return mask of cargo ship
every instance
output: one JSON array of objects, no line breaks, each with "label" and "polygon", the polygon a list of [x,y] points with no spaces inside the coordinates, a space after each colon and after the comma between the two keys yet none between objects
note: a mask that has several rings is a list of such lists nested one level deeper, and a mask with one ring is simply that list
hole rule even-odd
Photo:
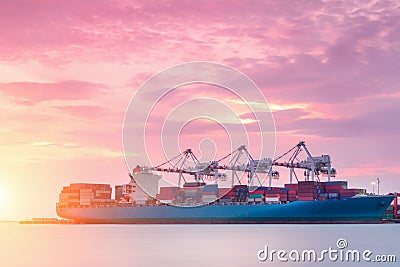
[{"label": "cargo ship", "polygon": [[[64,186],[55,209],[60,217],[79,223],[126,224],[144,223],[153,224],[191,224],[204,223],[211,224],[234,223],[380,223],[391,206],[395,219],[400,215],[398,207],[398,195],[381,195],[367,194],[366,189],[348,188],[348,181],[331,181],[331,177],[336,175],[336,170],[332,168],[329,154],[313,158],[303,142],[299,142],[291,151],[295,156],[285,163],[279,162],[280,156],[274,160],[254,160],[243,145],[231,154],[231,161],[226,165],[222,165],[220,161],[214,161],[203,164],[195,161],[195,166],[184,168],[185,164],[181,162],[178,167],[171,162],[166,162],[172,166],[167,168],[162,166],[134,168],[130,174],[131,180],[128,184],[115,186],[115,198],[112,200],[112,187],[107,184],[89,184],[81,183]],[[290,169],[290,182],[281,187],[272,187],[272,180],[280,174],[273,170],[272,166],[282,166]],[[163,176],[158,173],[163,171],[180,175],[178,184],[171,186],[160,185]],[[304,171],[305,180],[293,182],[293,177],[297,178],[295,168]],[[247,155],[248,163],[238,165],[238,155]],[[307,152],[307,160],[300,161],[296,159],[301,150]],[[269,186],[262,185],[259,174],[265,174],[269,181]],[[189,149],[182,153],[182,160],[193,157]],[[231,186],[226,187],[227,175],[228,171],[232,178]],[[321,173],[327,175],[327,181],[322,182],[319,177]],[[194,181],[188,181],[183,175],[194,177]],[[243,185],[243,176],[247,182]],[[241,176],[237,173],[248,174]],[[184,180],[183,186],[179,183]]]}]

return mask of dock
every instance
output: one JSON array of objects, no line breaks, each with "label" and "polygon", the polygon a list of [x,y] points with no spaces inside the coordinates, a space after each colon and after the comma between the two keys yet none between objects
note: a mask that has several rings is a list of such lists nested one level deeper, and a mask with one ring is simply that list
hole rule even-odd
[{"label": "dock", "polygon": [[62,219],[54,218],[31,218],[33,219],[29,219],[18,222],[21,224],[73,224],[75,223],[71,220]]}]

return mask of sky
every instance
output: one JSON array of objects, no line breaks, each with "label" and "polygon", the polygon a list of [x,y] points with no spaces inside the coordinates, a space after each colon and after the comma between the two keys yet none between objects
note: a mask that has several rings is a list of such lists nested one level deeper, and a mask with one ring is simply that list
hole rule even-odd
[{"label": "sky", "polygon": [[[350,186],[372,189],[371,182],[378,177],[382,180],[381,193],[400,191],[399,173],[400,101],[400,5],[398,1],[229,1],[45,1],[14,0],[0,2],[0,220],[15,220],[36,217],[54,217],[58,195],[63,186],[76,182],[89,182],[119,184],[128,182],[128,171],[123,157],[122,132],[125,111],[134,93],[149,77],[168,67],[190,61],[210,61],[228,65],[244,73],[256,83],[269,103],[274,117],[276,129],[276,155],[280,155],[303,139],[314,155],[330,154],[339,175],[334,179],[348,179]],[[205,137],[220,136],[214,126],[204,127],[205,122],[200,120],[194,128],[187,127],[188,134]],[[175,101],[170,98],[158,109],[167,113]],[[251,126],[254,120],[240,112],[241,119]],[[185,99],[194,89],[177,91]],[[287,182],[288,178],[282,175],[277,185]],[[219,93],[216,89],[211,96],[217,98]],[[203,139],[185,139],[197,143]],[[176,134],[172,131],[164,134]]]}]

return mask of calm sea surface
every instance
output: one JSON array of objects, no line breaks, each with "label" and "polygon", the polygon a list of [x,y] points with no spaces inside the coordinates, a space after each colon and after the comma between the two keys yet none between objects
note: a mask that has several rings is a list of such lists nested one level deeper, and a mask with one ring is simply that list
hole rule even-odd
[{"label": "calm sea surface", "polygon": [[[214,266],[229,267],[272,266],[400,266],[400,224],[394,225],[21,225],[17,223],[0,223],[0,267],[21,266],[27,267],[46,266],[85,266],[144,266],[210,267]],[[317,261],[323,250],[329,250],[330,246],[333,260],[329,259],[328,251],[321,262],[307,261],[295,262],[297,252],[300,256],[306,250],[316,251]],[[355,250],[362,255],[366,250],[368,262],[362,259],[358,262],[345,262],[348,250]],[[272,262],[270,257],[264,261],[258,260],[265,258],[265,246],[268,246],[268,254],[273,250],[283,250],[281,259],[288,262],[280,261],[275,254]],[[395,255],[397,263],[376,262],[376,256],[392,260]],[[338,239],[342,239],[340,245],[344,248],[338,248]],[[343,260],[339,260],[342,252]],[[336,254],[332,250],[338,250]],[[337,254],[338,259],[334,260]]]}]

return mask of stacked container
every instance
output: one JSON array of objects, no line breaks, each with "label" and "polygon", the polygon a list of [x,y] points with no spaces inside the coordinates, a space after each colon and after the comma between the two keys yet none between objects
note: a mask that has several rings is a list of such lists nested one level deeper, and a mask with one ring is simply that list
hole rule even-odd
[{"label": "stacked container", "polygon": [[[178,205],[194,205],[202,202],[202,192],[200,187],[191,186],[189,187],[177,188],[175,193],[171,193],[165,197],[161,196],[158,199],[162,200],[163,203],[174,203]],[[161,187],[160,189],[160,195],[162,194],[161,190],[163,189]],[[172,195],[175,194],[175,196]]]},{"label": "stacked container", "polygon": [[285,203],[289,201],[289,189],[285,188],[281,188],[280,193],[280,201]]},{"label": "stacked container", "polygon": [[400,199],[400,193],[395,193],[395,197],[393,205],[394,207],[394,217],[395,219],[399,219],[400,217],[400,209],[399,205]]},{"label": "stacked container", "polygon": [[135,191],[134,189],[135,189],[134,185],[130,184],[124,184],[122,185],[116,185],[115,188],[115,198],[116,200],[120,200],[129,198],[129,195]]},{"label": "stacked container", "polygon": [[209,185],[205,185],[202,190],[202,203],[205,204],[211,203],[216,201],[218,197],[218,184],[211,184]]},{"label": "stacked container", "polygon": [[297,200],[297,196],[298,184],[285,184],[284,186],[288,191],[288,201],[291,202],[295,201]]},{"label": "stacked container", "polygon": [[109,184],[87,184],[79,183],[77,184],[72,184],[69,186],[64,187],[60,194],[59,199],[59,205],[64,206],[77,206],[106,205],[111,203],[111,196],[112,190]]},{"label": "stacked container", "polygon": [[80,205],[83,206],[90,206],[91,203],[94,198],[94,191],[93,193],[92,189],[80,189]]},{"label": "stacked container", "polygon": [[249,192],[248,201],[250,203],[254,202],[255,203],[265,202],[264,201],[264,192],[263,188],[257,188],[256,190]]},{"label": "stacked container", "polygon": [[318,198],[318,194],[323,193],[323,185],[321,182],[315,181],[299,181],[298,184],[298,200],[303,201],[312,201]]},{"label": "stacked container", "polygon": [[231,199],[234,195],[234,192],[230,189],[232,188],[218,188],[218,194],[219,198],[218,202],[222,204],[230,204],[232,202]]},{"label": "stacked container", "polygon": [[60,194],[59,195],[59,205],[62,206],[78,206],[80,205],[79,190],[77,189],[72,189],[68,186],[64,186]]},{"label": "stacked container", "polygon": [[178,191],[179,191],[179,187],[161,187],[160,189],[160,193],[156,195],[156,198],[162,202],[163,203],[170,204],[174,201],[176,200]]},{"label": "stacked container", "polygon": [[324,183],[324,187],[325,193],[337,193],[339,194],[341,189],[347,189],[347,181],[329,181],[331,182],[326,182]]},{"label": "stacked container", "polygon": [[340,189],[339,194],[340,195],[340,199],[344,200],[359,194],[365,195],[366,194],[366,190],[364,189]]},{"label": "stacked container", "polygon": [[232,201],[235,202],[246,202],[248,197],[249,192],[248,187],[247,185],[235,185],[232,189],[232,190],[234,193],[234,195]]}]

